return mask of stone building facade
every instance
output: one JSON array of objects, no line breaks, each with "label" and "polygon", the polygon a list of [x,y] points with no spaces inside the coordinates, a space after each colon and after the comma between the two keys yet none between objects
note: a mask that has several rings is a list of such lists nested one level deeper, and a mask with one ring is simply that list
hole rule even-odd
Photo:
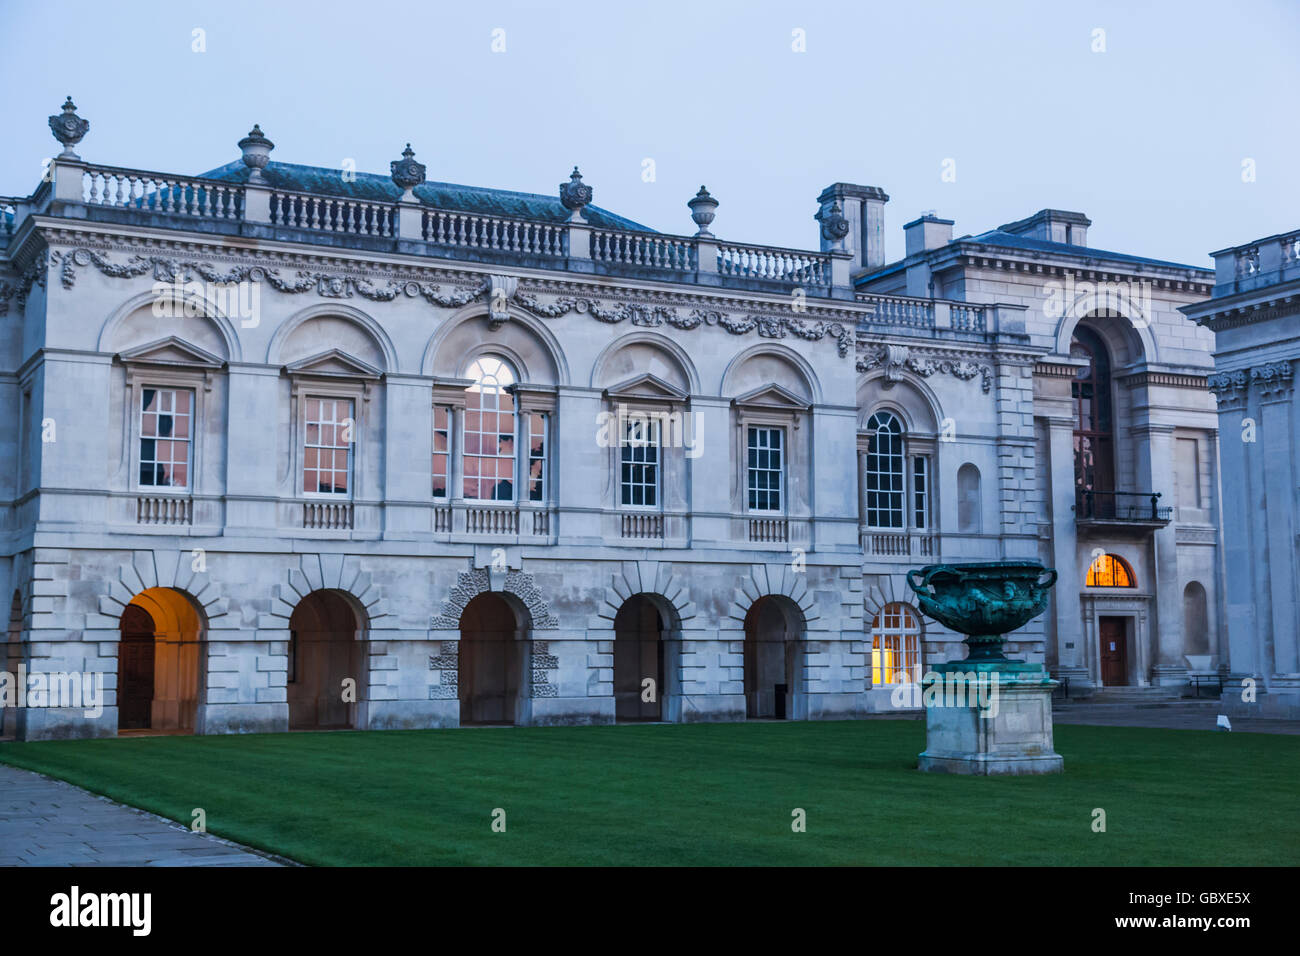
[{"label": "stone building facade", "polygon": [[[61,706],[53,695],[5,710],[3,731],[27,739],[164,731],[210,733],[310,729],[849,717],[902,705],[925,664],[963,655],[958,638],[920,616],[904,579],[907,569],[937,562],[1039,557],[1062,572],[1054,607],[1012,646],[1087,690],[1107,683],[1172,684],[1185,680],[1190,652],[1218,653],[1215,416],[1208,390],[1210,333],[1177,320],[1176,309],[1209,293],[1206,271],[1087,248],[1082,215],[1053,212],[955,243],[934,216],[907,226],[908,257],[884,263],[882,190],[837,182],[817,199],[818,251],[725,242],[709,231],[718,203],[703,189],[689,202],[695,234],[665,235],[597,207],[576,168],[554,197],[430,182],[409,147],[385,177],[270,161],[272,144],[257,127],[239,143],[243,158],[195,177],[93,165],[73,150],[88,129],[70,102],[50,122],[64,149],[32,194],[0,200],[0,395],[6,537],[0,571],[11,598],[8,673],[103,676],[103,707]],[[1132,282],[1119,317],[1101,315],[1078,289],[1099,281]],[[1102,395],[1110,428],[1077,428],[1083,386]],[[1080,438],[1105,444],[1105,461],[1079,480],[1072,447]],[[1194,634],[1183,611],[1193,581],[1205,590]],[[1121,640],[1125,664],[1103,663],[1099,641]]]},{"label": "stone building facade", "polygon": [[1221,436],[1223,558],[1226,587],[1222,652],[1227,681],[1222,701],[1231,714],[1300,717],[1300,510],[1300,414],[1293,382],[1300,357],[1300,230],[1215,252],[1215,283],[1211,299],[1182,308],[1184,315],[1215,334],[1215,372],[1208,384],[1217,400]]}]

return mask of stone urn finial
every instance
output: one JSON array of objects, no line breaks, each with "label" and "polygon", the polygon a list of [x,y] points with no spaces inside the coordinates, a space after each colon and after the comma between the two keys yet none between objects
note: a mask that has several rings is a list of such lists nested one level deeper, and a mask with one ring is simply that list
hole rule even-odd
[{"label": "stone urn finial", "polygon": [[582,223],[586,222],[582,215],[582,209],[591,202],[594,194],[592,187],[582,182],[582,177],[576,164],[568,182],[560,184],[560,200],[562,205],[571,212],[569,221],[575,223]]},{"label": "stone urn finial", "polygon": [[59,158],[80,159],[72,148],[88,133],[89,121],[78,116],[72,98],[68,96],[59,113],[49,117],[49,124],[52,134],[65,147]]},{"label": "stone urn finial", "polygon": [[262,170],[269,162],[270,151],[274,148],[274,144],[262,132],[259,124],[255,124],[246,137],[240,140],[237,145],[242,150],[242,160],[250,170],[249,182],[257,183],[263,180]]},{"label": "stone urn finial", "polygon": [[426,166],[418,162],[414,158],[415,154],[408,142],[400,160],[395,160],[390,163],[391,178],[396,185],[403,190],[400,202],[415,202],[415,197],[413,191],[415,187],[425,182]]},{"label": "stone urn finial", "polygon": [[828,210],[821,210],[813,217],[820,221],[822,238],[831,243],[833,249],[843,249],[843,241],[850,231],[851,226],[847,218],[843,214],[840,204],[836,199]]},{"label": "stone urn finial", "polygon": [[708,227],[714,220],[719,203],[702,184],[696,196],[687,202],[691,212],[692,219],[698,225],[697,237],[713,238],[713,234],[709,231]]}]

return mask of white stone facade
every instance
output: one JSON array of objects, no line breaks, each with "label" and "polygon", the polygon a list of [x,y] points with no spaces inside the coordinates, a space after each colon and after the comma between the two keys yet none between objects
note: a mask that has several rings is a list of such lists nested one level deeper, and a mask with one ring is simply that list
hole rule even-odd
[{"label": "white stone facade", "polygon": [[1296,526],[1300,493],[1300,412],[1295,391],[1295,375],[1300,356],[1300,341],[1295,331],[1300,309],[1300,232],[1294,231],[1215,252],[1216,278],[1212,299],[1183,308],[1184,315],[1215,334],[1215,373],[1209,384],[1216,398],[1222,438],[1220,451],[1223,510],[1223,559],[1226,585],[1224,706],[1231,714],[1300,718],[1300,527]]},{"label": "white stone facade", "polygon": [[[1209,337],[1175,312],[1209,289],[1205,271],[1147,260],[1103,261],[1105,253],[947,241],[886,267],[878,251],[884,193],[839,183],[820,196],[821,252],[734,245],[714,238],[697,196],[695,236],[662,236],[589,206],[576,176],[556,200],[531,196],[526,214],[440,205],[422,190],[423,171],[395,165],[388,199],[291,182],[251,135],[242,144],[248,169],[169,179],[87,164],[68,149],[32,195],[0,201],[3,350],[0,398],[7,527],[0,577],[13,597],[8,662],[34,672],[102,672],[108,692],[102,714],[48,705],[7,712],[4,731],[28,739],[115,734],[126,727],[127,610],[149,593],[156,640],[198,644],[193,674],[172,675],[185,729],[201,733],[277,731],[299,724],[380,729],[458,726],[472,696],[490,721],[540,725],[613,722],[632,709],[623,639],[632,634],[655,678],[653,717],[670,721],[849,718],[898,705],[895,689],[926,663],[963,656],[959,638],[915,614],[904,572],[928,563],[1038,557],[1062,574],[1052,609],[1009,646],[1087,688],[1101,683],[1092,623],[1100,614],[1130,620],[1130,683],[1180,683],[1187,673],[1182,593],[1190,581],[1205,586],[1209,655],[1218,653],[1215,414],[1208,390]],[[1150,284],[1150,323],[1102,325],[1115,353],[1117,491],[1176,493],[1176,441],[1194,441],[1196,500],[1179,498],[1175,520],[1076,522],[1070,423],[1071,317],[1046,318],[1044,280],[1138,275]],[[469,497],[470,441],[478,442],[475,361],[507,362],[513,423],[494,453],[513,462],[503,501]],[[608,430],[621,411],[661,421],[653,502],[628,503],[626,453]],[[1138,580],[1121,594],[1082,585],[1093,547],[1123,556]],[[776,506],[756,508],[753,442],[780,442]],[[874,498],[863,469],[884,469],[894,427],[902,496]],[[160,393],[191,405],[153,438]],[[318,689],[343,675],[356,684],[341,710]],[[325,439],[324,406],[346,421],[347,439]],[[896,635],[872,635],[888,619],[904,622]],[[649,624],[620,624],[632,604]],[[328,483],[311,475],[340,460]],[[164,691],[150,698],[155,730]]]}]

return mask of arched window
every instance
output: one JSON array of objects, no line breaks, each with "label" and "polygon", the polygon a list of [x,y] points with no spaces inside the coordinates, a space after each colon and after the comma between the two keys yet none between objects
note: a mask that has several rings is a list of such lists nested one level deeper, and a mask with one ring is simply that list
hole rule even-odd
[{"label": "arched window", "polygon": [[981,477],[978,468],[973,463],[965,463],[958,471],[957,479],[958,493],[958,531],[980,533],[982,526]]},{"label": "arched window", "polygon": [[902,529],[905,525],[905,473],[903,431],[900,421],[890,412],[882,411],[874,413],[867,422],[868,446],[865,463],[866,523],[869,527]]},{"label": "arched window", "polygon": [[1129,588],[1136,587],[1136,580],[1131,568],[1122,558],[1111,554],[1101,554],[1094,561],[1087,572],[1086,587],[1118,587]]},{"label": "arched window", "polygon": [[1079,369],[1071,388],[1075,416],[1074,441],[1076,489],[1080,498],[1091,509],[1086,513],[1103,517],[1109,508],[1113,513],[1114,469],[1113,421],[1111,395],[1111,369],[1109,352],[1100,337],[1088,327],[1080,326],[1075,330],[1070,349],[1071,358],[1088,360],[1088,365]]},{"label": "arched window", "polygon": [[872,622],[872,686],[880,686],[904,683],[918,683],[920,679],[920,665],[919,644],[921,629],[920,619],[909,605],[897,602],[888,604],[877,613]]},{"label": "arched window", "polygon": [[506,389],[517,381],[514,371],[505,361],[493,356],[484,356],[472,362],[465,376],[475,381],[467,390],[462,463],[465,499],[509,501],[514,499],[517,427],[514,398]]}]

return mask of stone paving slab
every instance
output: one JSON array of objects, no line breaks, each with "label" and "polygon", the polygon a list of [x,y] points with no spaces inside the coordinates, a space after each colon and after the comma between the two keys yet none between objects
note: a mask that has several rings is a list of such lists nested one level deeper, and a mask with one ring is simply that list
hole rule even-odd
[{"label": "stone paving slab", "polygon": [[118,804],[67,783],[24,770],[0,764],[0,866],[278,866],[284,863],[210,834],[193,833],[186,827],[142,810]]}]

